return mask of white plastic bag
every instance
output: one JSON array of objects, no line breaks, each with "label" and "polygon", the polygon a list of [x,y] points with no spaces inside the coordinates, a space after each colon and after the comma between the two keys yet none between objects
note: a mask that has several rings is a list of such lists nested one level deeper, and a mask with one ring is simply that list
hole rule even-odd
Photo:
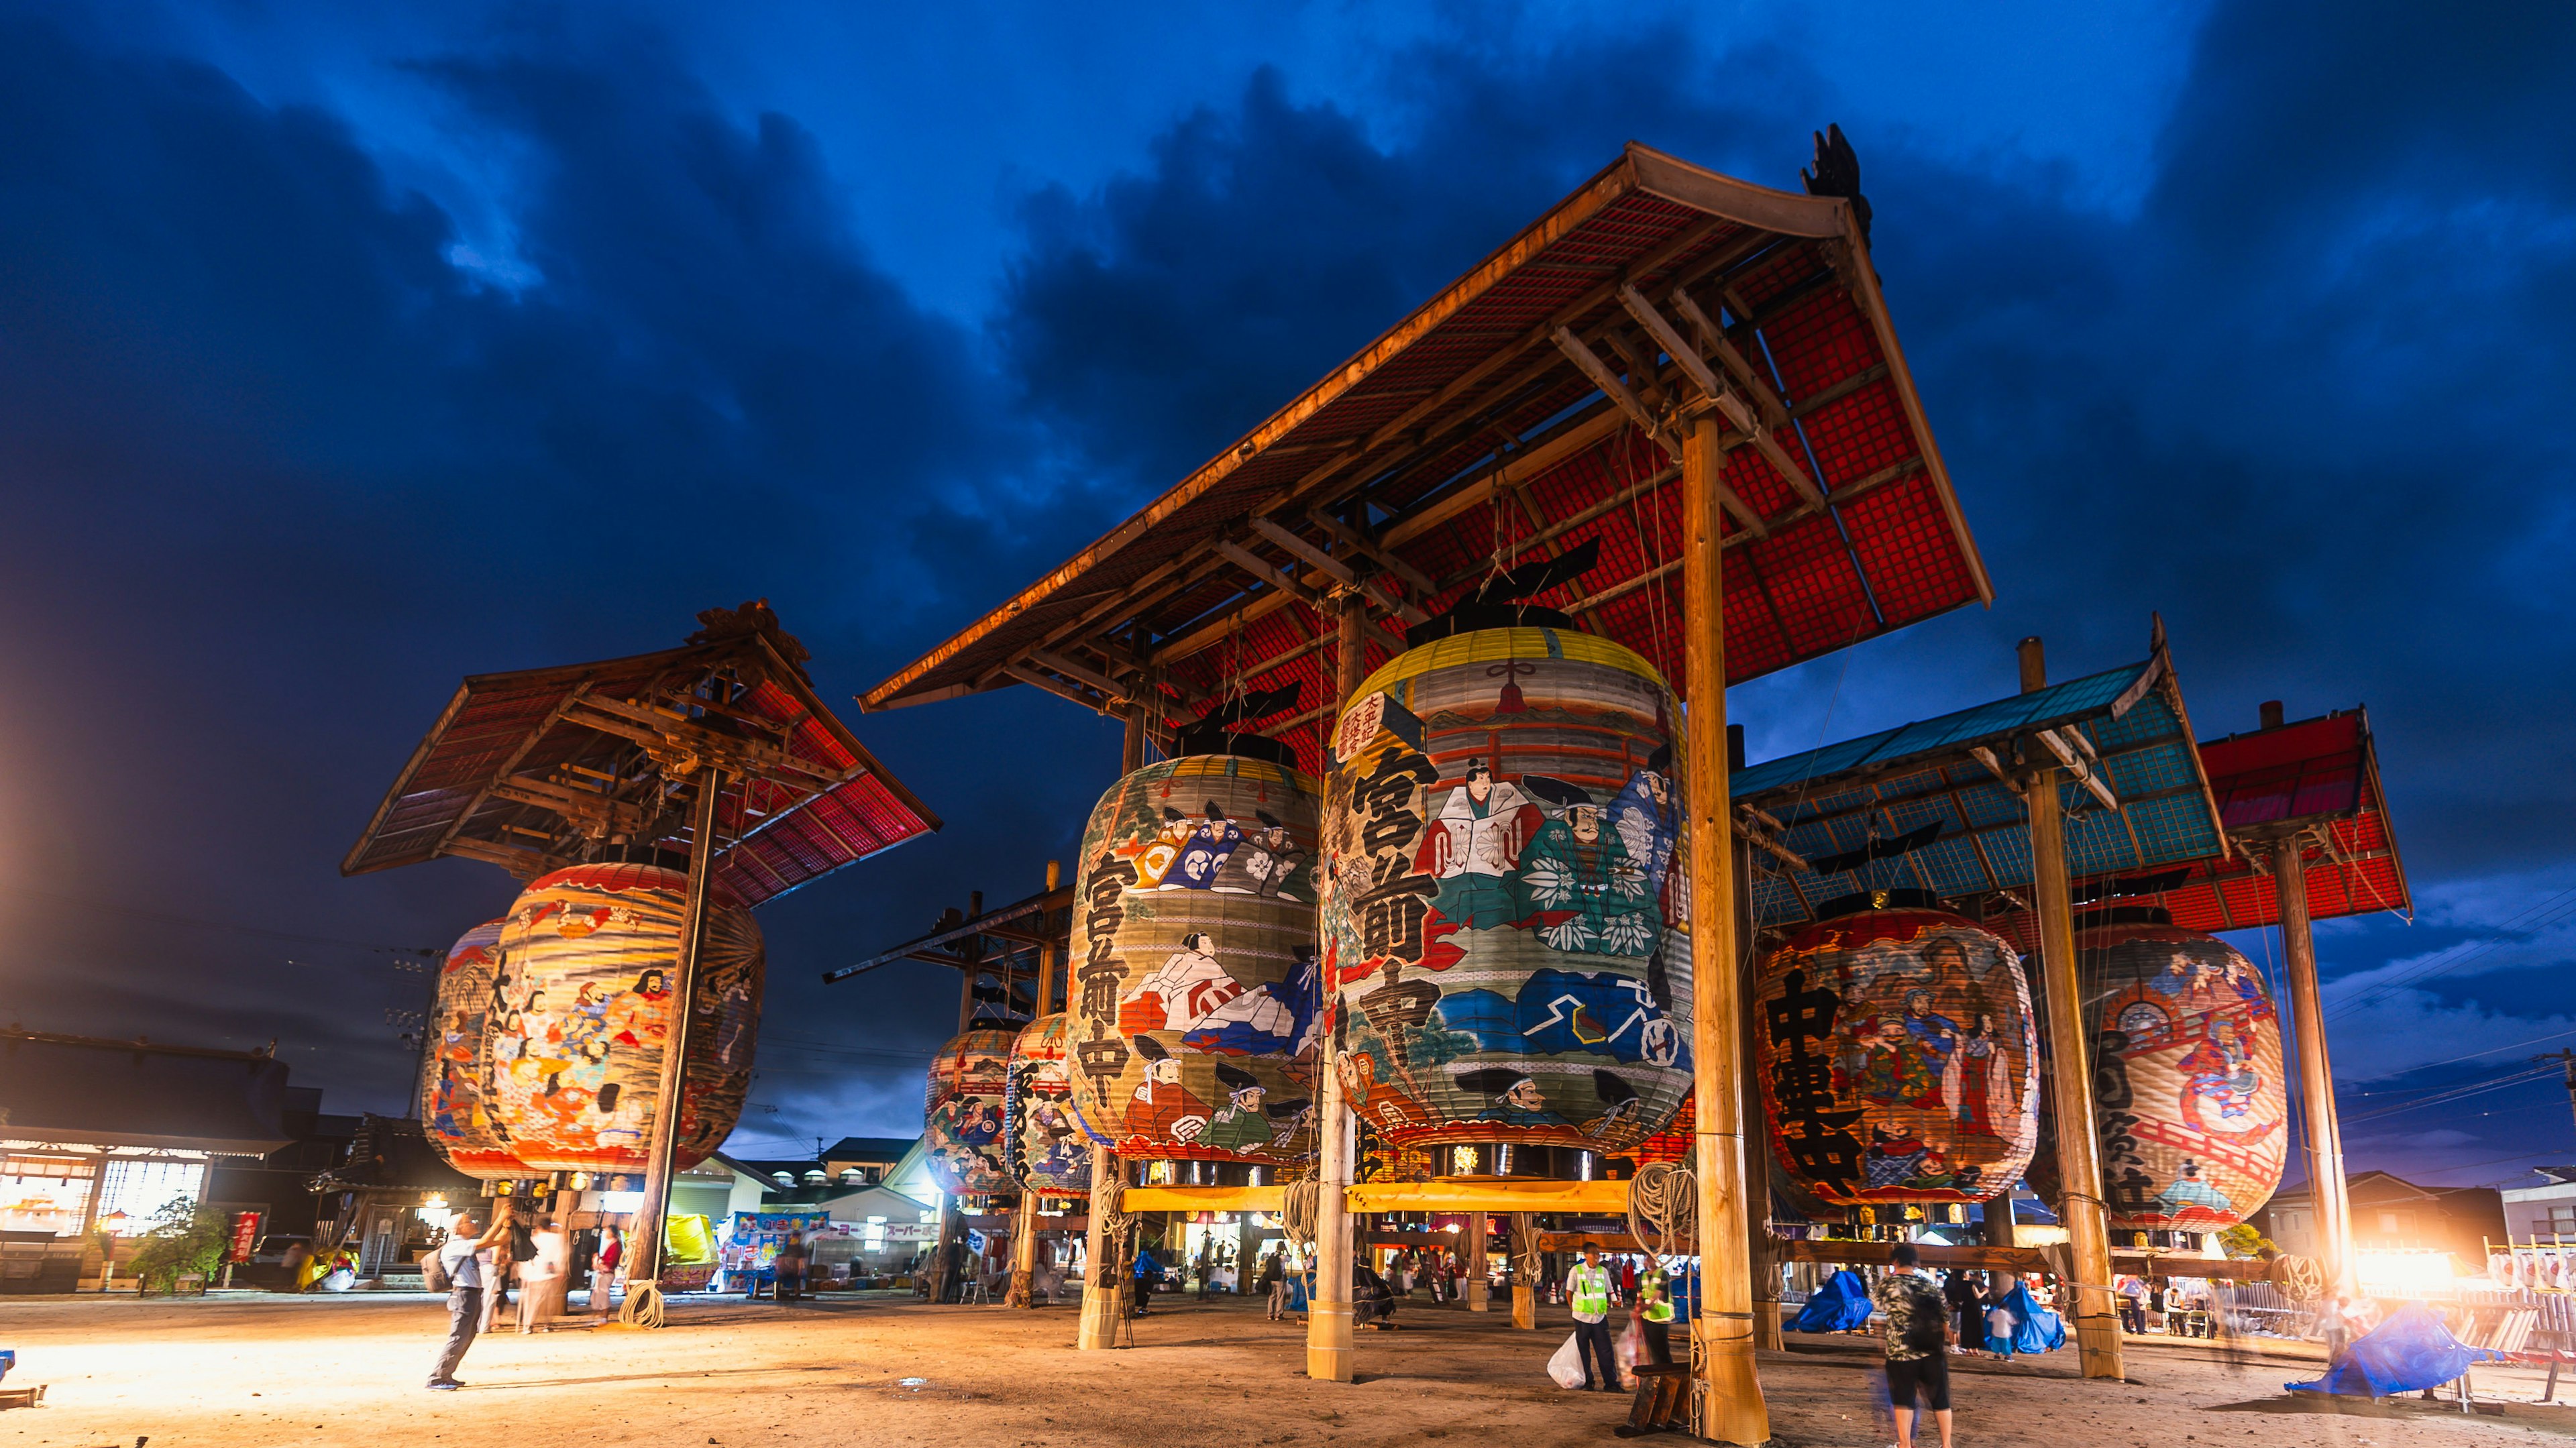
[{"label": "white plastic bag", "polygon": [[1579,1391],[1584,1385],[1586,1377],[1576,1335],[1570,1334],[1548,1362],[1547,1373],[1560,1388]]},{"label": "white plastic bag", "polygon": [[1632,1315],[1625,1327],[1614,1343],[1614,1351],[1620,1388],[1633,1390],[1637,1381],[1634,1370],[1639,1360],[1645,1356],[1642,1328],[1638,1319]]}]

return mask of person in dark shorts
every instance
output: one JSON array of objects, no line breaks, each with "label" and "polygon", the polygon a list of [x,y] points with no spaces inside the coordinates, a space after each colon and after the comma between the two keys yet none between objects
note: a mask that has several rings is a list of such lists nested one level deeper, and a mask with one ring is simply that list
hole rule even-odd
[{"label": "person in dark shorts", "polygon": [[1890,1269],[1872,1288],[1872,1300],[1882,1313],[1889,1399],[1894,1416],[1897,1448],[1913,1448],[1918,1399],[1935,1418],[1942,1448],[1951,1448],[1953,1422],[1947,1352],[1956,1335],[1940,1292],[1920,1269],[1920,1254],[1912,1243],[1899,1243],[1893,1250]]}]

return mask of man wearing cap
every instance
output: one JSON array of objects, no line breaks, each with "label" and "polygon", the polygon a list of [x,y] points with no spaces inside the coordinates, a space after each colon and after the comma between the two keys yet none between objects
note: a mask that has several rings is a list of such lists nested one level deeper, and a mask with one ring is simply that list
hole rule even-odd
[{"label": "man wearing cap", "polygon": [[1584,1246],[1581,1261],[1568,1275],[1566,1287],[1574,1321],[1579,1360],[1584,1363],[1586,1374],[1585,1388],[1609,1392],[1619,1391],[1619,1376],[1613,1345],[1606,1323],[1611,1303],[1611,1286],[1609,1270],[1600,1265],[1597,1247]]}]

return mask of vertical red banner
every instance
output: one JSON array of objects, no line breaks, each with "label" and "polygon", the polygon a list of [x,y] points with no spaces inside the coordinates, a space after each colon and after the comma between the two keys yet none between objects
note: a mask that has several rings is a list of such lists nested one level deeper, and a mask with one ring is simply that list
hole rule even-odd
[{"label": "vertical red banner", "polygon": [[233,1263],[244,1263],[250,1259],[258,1238],[261,1213],[253,1211],[237,1212],[234,1219],[231,1245],[227,1260]]}]

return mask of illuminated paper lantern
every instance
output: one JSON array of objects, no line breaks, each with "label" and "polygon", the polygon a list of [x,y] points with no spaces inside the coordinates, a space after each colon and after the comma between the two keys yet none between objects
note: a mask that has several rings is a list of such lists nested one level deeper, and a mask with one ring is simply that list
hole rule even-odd
[{"label": "illuminated paper lantern", "polygon": [[1666,1163],[1696,1169],[1695,1116],[1695,1097],[1686,1097],[1678,1111],[1664,1128],[1640,1144],[1635,1155],[1639,1166]]},{"label": "illuminated paper lantern", "polygon": [[1072,1023],[1076,1104],[1083,1118],[1128,1157],[1275,1163],[1302,1162],[1311,1150],[1318,1006],[1314,859],[1317,805],[1310,779],[1279,763],[1243,754],[1197,754],[1145,766],[1106,792],[1087,824],[1076,885]]},{"label": "illuminated paper lantern", "polygon": [[2242,955],[2212,935],[2174,925],[2161,908],[2119,907],[2079,917],[2076,941],[2087,1023],[2092,1028],[2095,1105],[2105,1201],[2114,1227],[2211,1232],[2239,1224],[2268,1201],[2283,1175],[2289,1134],[2280,1021],[2262,974]]},{"label": "illuminated paper lantern", "polygon": [[942,1045],[929,1067],[925,1098],[925,1161],[939,1189],[951,1195],[1009,1194],[1021,1190],[1008,1162],[1007,1097],[1010,1058],[1019,1033],[1012,1029],[987,1028],[970,1030]]},{"label": "illuminated paper lantern", "polygon": [[436,1001],[428,1021],[429,1049],[425,1050],[418,1090],[419,1115],[429,1140],[456,1170],[486,1180],[518,1179],[534,1173],[509,1150],[504,1129],[493,1115],[486,1089],[489,1078],[486,1023],[499,1003],[495,987],[501,935],[508,922],[504,917],[479,924],[461,936],[443,961]]},{"label": "illuminated paper lantern", "polygon": [[1776,1159],[1797,1183],[1831,1205],[1983,1201],[2011,1189],[2029,1165],[2038,1137],[2038,1042],[2028,983],[2015,950],[2000,937],[1913,891],[1882,891],[1821,906],[1817,918],[1764,956],[1753,1000],[1759,1078]]},{"label": "illuminated paper lantern", "polygon": [[1625,1153],[1666,1123],[1691,1087],[1687,891],[1671,691],[1649,663],[1619,644],[1566,628],[1510,627],[1453,634],[1397,656],[1364,683],[1335,726],[1326,801],[1322,906],[1326,978],[1348,1100],[1393,1146],[1500,1144]]},{"label": "illuminated paper lantern", "polygon": [[[678,972],[688,879],[681,872],[649,864],[597,862],[556,871],[533,881],[514,903],[499,940],[492,1009],[485,1022],[491,1111],[511,1153],[536,1172],[642,1173],[673,1019],[672,983]],[[721,895],[711,901],[677,1113],[676,1161],[683,1168],[704,1159],[730,1133],[740,1114],[752,1067],[764,971],[762,935],[749,914]]]},{"label": "illuminated paper lantern", "polygon": [[1073,1102],[1067,1013],[1055,1012],[1032,1021],[1018,1032],[1009,1054],[1005,1098],[1005,1124],[1009,1171],[1022,1187],[1041,1194],[1077,1196],[1089,1193],[1091,1145],[1111,1143],[1090,1130]]}]

